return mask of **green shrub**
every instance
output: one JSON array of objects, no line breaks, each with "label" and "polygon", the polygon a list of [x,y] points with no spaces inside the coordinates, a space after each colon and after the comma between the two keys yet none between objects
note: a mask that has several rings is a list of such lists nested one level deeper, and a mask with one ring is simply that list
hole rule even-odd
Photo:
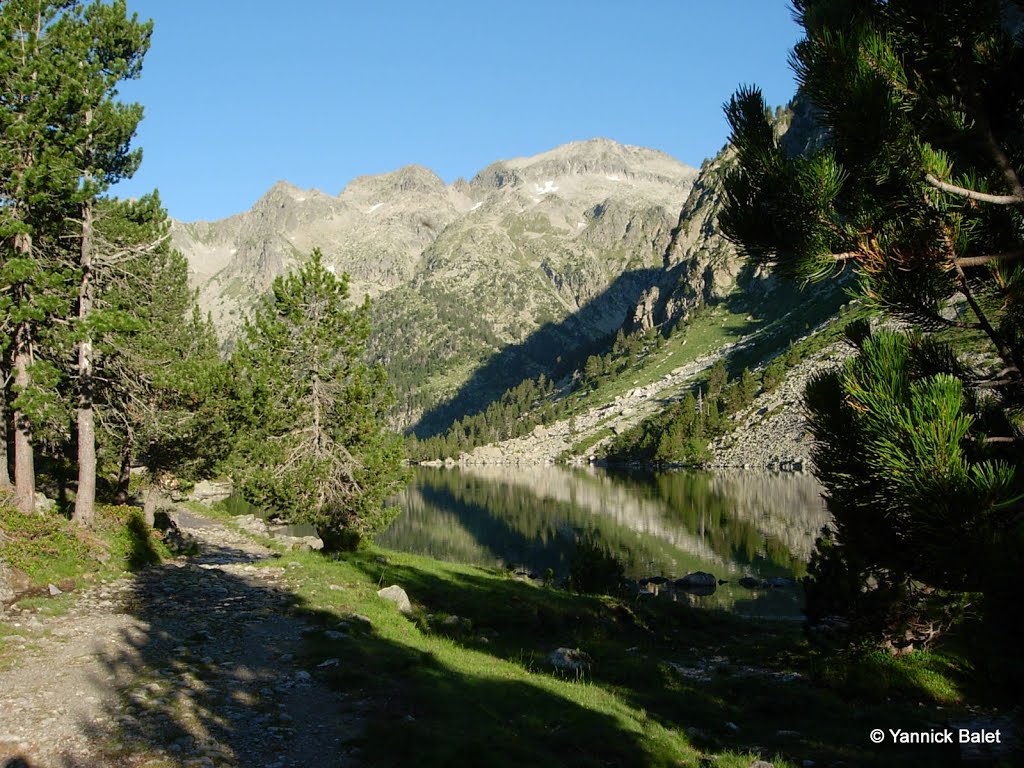
[{"label": "green shrub", "polygon": [[596,594],[607,594],[617,592],[621,586],[624,578],[624,567],[609,550],[591,541],[584,540],[577,543],[575,550],[571,559],[568,583],[569,587],[576,592]]}]

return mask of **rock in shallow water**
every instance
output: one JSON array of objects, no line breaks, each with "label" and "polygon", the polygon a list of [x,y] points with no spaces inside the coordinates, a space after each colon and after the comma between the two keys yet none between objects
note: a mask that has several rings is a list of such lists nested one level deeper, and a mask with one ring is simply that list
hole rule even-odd
[{"label": "rock in shallow water", "polygon": [[698,571],[689,574],[675,581],[675,586],[682,588],[695,587],[712,587],[717,585],[717,580],[714,574]]}]

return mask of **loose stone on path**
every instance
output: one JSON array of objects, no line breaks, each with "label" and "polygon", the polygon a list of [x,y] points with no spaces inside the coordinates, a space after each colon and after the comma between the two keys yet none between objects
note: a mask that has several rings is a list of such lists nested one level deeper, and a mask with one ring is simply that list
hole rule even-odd
[{"label": "loose stone on path", "polygon": [[83,591],[65,616],[31,618],[37,625],[32,638],[0,674],[0,764],[21,757],[34,768],[74,765],[205,765],[225,767],[260,765],[297,766],[350,766],[359,764],[347,743],[360,734],[365,716],[357,703],[326,687],[316,675],[294,665],[308,624],[294,612],[295,598],[287,589],[284,568],[256,566],[272,552],[218,522],[181,509],[177,525],[199,545],[196,555],[147,569],[133,576]]}]

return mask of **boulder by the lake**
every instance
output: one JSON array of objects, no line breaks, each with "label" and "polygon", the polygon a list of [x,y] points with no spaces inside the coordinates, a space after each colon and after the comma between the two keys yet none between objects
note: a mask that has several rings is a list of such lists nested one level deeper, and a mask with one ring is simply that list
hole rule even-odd
[{"label": "boulder by the lake", "polygon": [[275,541],[280,542],[286,549],[294,551],[319,551],[323,549],[324,545],[323,540],[316,536],[308,536],[298,537],[274,534],[272,537]]},{"label": "boulder by the lake", "polygon": [[773,588],[791,588],[796,586],[796,582],[794,579],[785,577],[772,577],[766,581],[766,585]]},{"label": "boulder by the lake", "polygon": [[675,586],[681,588],[710,587],[717,586],[717,578],[712,574],[705,572],[698,571],[689,574],[675,581]]},{"label": "boulder by the lake", "polygon": [[738,583],[743,587],[749,589],[756,589],[762,587],[762,582],[758,579],[748,576],[743,576]]},{"label": "boulder by the lake", "polygon": [[392,585],[377,591],[378,596],[396,604],[400,613],[410,617],[413,613],[413,608],[410,600],[404,589],[397,585]]},{"label": "boulder by the lake", "polygon": [[548,660],[551,665],[557,669],[578,673],[582,672],[590,668],[592,661],[591,657],[586,653],[578,649],[560,647],[551,652],[548,656]]},{"label": "boulder by the lake", "polygon": [[233,486],[230,480],[220,481],[215,481],[203,480],[196,483],[189,495],[190,499],[204,504],[209,506],[218,501],[221,501],[228,498],[233,493]]},{"label": "boulder by the lake", "polygon": [[268,528],[266,522],[253,514],[237,515],[233,519],[236,525],[245,532],[255,535],[264,536],[268,535]]}]

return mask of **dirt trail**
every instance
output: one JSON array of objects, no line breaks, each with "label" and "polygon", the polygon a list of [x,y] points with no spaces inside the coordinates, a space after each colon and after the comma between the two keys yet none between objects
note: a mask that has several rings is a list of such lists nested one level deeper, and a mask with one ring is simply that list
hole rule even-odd
[{"label": "dirt trail", "polygon": [[144,570],[133,577],[88,588],[66,615],[48,618],[23,611],[0,616],[26,639],[12,663],[0,672],[0,765],[7,767],[58,768],[105,766],[262,766],[358,766],[357,750],[346,744],[361,733],[365,704],[330,690],[294,661],[309,627],[295,607],[284,568],[254,566],[272,552],[216,521],[178,510],[178,526],[200,544],[198,554]]}]

